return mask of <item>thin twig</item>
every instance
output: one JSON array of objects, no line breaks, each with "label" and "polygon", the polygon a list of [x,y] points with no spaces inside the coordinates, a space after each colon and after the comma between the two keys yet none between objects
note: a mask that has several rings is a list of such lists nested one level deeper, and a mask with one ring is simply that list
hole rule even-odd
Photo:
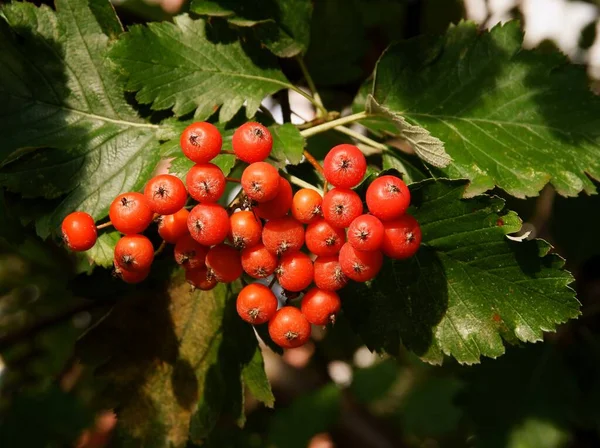
[{"label": "thin twig", "polygon": [[365,118],[369,115],[364,111],[358,113],[343,117],[338,118],[334,120],[323,123],[316,126],[305,129],[300,132],[303,137],[308,137],[327,131],[336,127],[340,126],[360,120]]},{"label": "thin twig", "polygon": [[221,149],[220,154],[235,155],[235,152],[234,151],[226,150],[222,150]]},{"label": "thin twig", "polygon": [[225,177],[226,181],[235,183],[239,183],[242,181],[239,179],[232,178],[230,177]]},{"label": "thin twig", "polygon": [[388,148],[387,146],[374,140],[373,140],[366,136],[347,127],[343,126],[336,126],[334,130],[349,136],[363,143],[376,149],[379,149],[383,151],[387,150]]},{"label": "thin twig", "polygon": [[159,255],[165,249],[166,245],[166,241],[163,240],[158,248],[155,252],[154,255],[155,257]]},{"label": "thin twig", "polygon": [[107,222],[102,224],[97,225],[96,228],[99,230],[112,226],[112,222],[110,221]]},{"label": "thin twig", "polygon": [[297,56],[296,59],[299,65],[301,70],[310,90],[317,106],[318,111],[317,116],[326,115],[328,112],[324,105],[320,96],[316,88],[316,86],[303,60],[302,56]]},{"label": "thin twig", "polygon": [[320,164],[312,154],[306,150],[304,150],[303,153],[306,158],[309,162],[315,169],[320,175],[324,176],[324,172],[323,168]]}]

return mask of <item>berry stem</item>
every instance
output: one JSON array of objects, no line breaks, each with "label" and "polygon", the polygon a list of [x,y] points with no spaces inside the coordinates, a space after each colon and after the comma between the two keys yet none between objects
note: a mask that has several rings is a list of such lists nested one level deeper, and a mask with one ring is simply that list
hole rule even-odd
[{"label": "berry stem", "polygon": [[226,150],[221,150],[220,153],[221,154],[235,155],[235,152],[234,151]]},{"label": "berry stem", "polygon": [[110,221],[107,222],[102,224],[97,225],[96,228],[99,230],[112,226],[112,222]]},{"label": "berry stem", "polygon": [[380,150],[384,151],[388,149],[387,146],[374,140],[373,140],[366,136],[345,126],[336,126],[334,130],[349,136],[367,145]]},{"label": "berry stem", "polygon": [[363,111],[358,113],[343,117],[338,118],[334,120],[330,121],[305,129],[300,132],[303,137],[309,137],[329,130],[343,125],[363,119],[368,117],[367,111]]},{"label": "berry stem", "polygon": [[323,177],[324,181],[324,185],[323,189],[326,194],[328,188],[328,184],[325,176],[323,167],[320,164],[312,154],[306,150],[304,150],[303,153],[306,158],[309,162],[322,177]]},{"label": "berry stem", "polygon": [[288,179],[291,183],[292,183],[300,187],[305,188],[306,188],[317,191],[317,192],[322,193],[322,191],[317,187],[295,176],[289,174]]},{"label": "berry stem", "polygon": [[163,240],[160,245],[154,253],[154,255],[155,257],[162,253],[166,246],[166,241]]},{"label": "berry stem", "polygon": [[300,56],[296,56],[296,59],[299,65],[303,75],[313,96],[315,103],[317,107],[317,116],[327,116],[328,112],[324,105],[318,92],[315,84],[308,70],[302,57]]},{"label": "berry stem", "polygon": [[226,181],[235,183],[239,183],[242,182],[238,179],[233,178],[229,177],[226,177]]}]

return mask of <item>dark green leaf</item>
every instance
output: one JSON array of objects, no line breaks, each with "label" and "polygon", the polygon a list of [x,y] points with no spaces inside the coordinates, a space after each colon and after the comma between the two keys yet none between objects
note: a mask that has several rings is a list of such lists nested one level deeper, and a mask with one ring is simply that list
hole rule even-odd
[{"label": "dark green leaf", "polygon": [[98,238],[95,245],[92,248],[85,252],[85,256],[89,263],[108,268],[113,267],[113,257],[116,244],[122,235],[118,232],[113,230],[108,232],[102,233]]},{"label": "dark green leaf", "polygon": [[386,396],[393,385],[397,380],[399,373],[398,363],[393,359],[387,359],[370,367],[357,369],[354,372],[351,387],[352,394],[359,402],[367,404],[372,403]]},{"label": "dark green leaf", "polygon": [[282,169],[289,165],[296,165],[300,163],[303,157],[303,153],[305,145],[305,140],[295,126],[289,123],[281,125],[274,125],[269,127],[273,138],[273,148],[270,157],[275,160],[277,165]]},{"label": "dark green leaf", "polygon": [[260,349],[258,345],[256,345],[254,353],[249,363],[243,367],[242,373],[242,377],[244,384],[254,397],[269,407],[273,407],[275,399],[271,390],[270,384],[265,372],[263,357]]},{"label": "dark green leaf", "polygon": [[409,184],[423,180],[428,177],[418,162],[419,161],[413,155],[412,159],[416,159],[411,161],[411,157],[400,153],[396,150],[390,149],[389,151],[385,151],[382,155],[382,166],[383,170],[387,170],[394,169],[400,173],[405,183]]}]

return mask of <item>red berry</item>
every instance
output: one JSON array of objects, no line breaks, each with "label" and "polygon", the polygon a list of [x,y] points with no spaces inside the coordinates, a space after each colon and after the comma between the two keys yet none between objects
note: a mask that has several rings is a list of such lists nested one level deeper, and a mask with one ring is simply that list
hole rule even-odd
[{"label": "red berry", "polygon": [[268,286],[257,283],[246,285],[241,291],[237,297],[236,306],[238,315],[245,321],[256,325],[266,323],[275,315],[278,306],[278,302],[276,297]]},{"label": "red berry", "polygon": [[222,244],[220,244],[211,248],[206,255],[206,265],[209,269],[209,274],[215,277],[217,281],[224,283],[232,282],[239,278],[242,275],[243,271],[241,263],[240,253],[232,247]]},{"label": "red berry", "polygon": [[158,232],[161,238],[168,243],[175,244],[180,238],[189,233],[187,225],[187,221],[189,213],[187,209],[183,208],[173,214],[161,216],[158,222]]},{"label": "red berry", "polygon": [[186,270],[191,269],[196,269],[205,265],[205,259],[208,252],[208,247],[202,246],[187,233],[176,242],[174,250],[174,255],[176,263],[184,267]]},{"label": "red berry", "polygon": [[310,285],[314,277],[314,271],[313,264],[309,256],[301,252],[295,252],[286,254],[281,257],[279,266],[276,270],[277,279],[282,288],[289,291],[298,292],[303,290]]},{"label": "red berry", "polygon": [[314,281],[317,287],[323,290],[330,291],[336,291],[344,287],[347,283],[348,279],[342,271],[339,261],[338,256],[318,256],[314,262]]},{"label": "red berry", "polygon": [[285,179],[281,177],[279,183],[278,192],[274,199],[257,204],[253,209],[258,216],[264,219],[273,219],[280,218],[286,215],[290,209],[292,202],[292,188],[289,182]]},{"label": "red berry", "polygon": [[269,164],[264,162],[255,162],[248,166],[243,172],[241,178],[241,184],[244,191],[249,198],[259,203],[269,201],[275,198],[279,191],[280,176],[276,168]]},{"label": "red berry", "polygon": [[268,251],[262,243],[252,246],[241,251],[241,261],[243,269],[247,274],[254,278],[259,279],[265,278],[274,273],[278,262],[277,256]]},{"label": "red berry", "polygon": [[292,207],[292,214],[294,218],[303,223],[308,224],[317,220],[322,216],[322,211],[321,207],[323,199],[319,193],[311,189],[304,188],[297,191],[293,198]]},{"label": "red berry", "polygon": [[97,239],[97,230],[94,220],[91,215],[84,212],[76,211],[66,216],[63,221],[61,227],[63,239],[66,245],[73,251],[85,251],[93,247]]},{"label": "red berry", "polygon": [[148,200],[151,208],[154,212],[163,215],[169,215],[174,213],[181,209],[185,205],[187,198],[186,188],[181,180],[175,176],[166,174],[156,176],[149,180],[145,187],[144,194]]},{"label": "red berry", "polygon": [[303,225],[291,217],[282,217],[284,218],[275,219],[268,221],[265,225],[262,234],[262,241],[266,248],[271,252],[278,255],[298,251],[303,246],[305,238],[305,233]]},{"label": "red berry", "polygon": [[390,221],[398,218],[405,213],[410,204],[410,192],[406,185],[400,178],[389,175],[385,175],[374,180],[367,189],[366,196],[366,202],[370,213],[378,218],[382,221]]},{"label": "red berry", "polygon": [[109,210],[109,217],[115,229],[124,234],[133,234],[142,233],[149,225],[152,222],[154,214],[148,200],[143,194],[135,192],[131,192],[122,194],[116,197],[112,203]]},{"label": "red berry", "polygon": [[351,188],[355,186],[362,180],[367,168],[366,160],[360,149],[353,145],[347,144],[342,144],[336,146],[329,151],[324,160],[323,166],[325,177],[329,183],[336,187],[347,188]]},{"label": "red berry", "polygon": [[324,196],[322,206],[324,219],[333,226],[344,228],[348,227],[355,218],[362,214],[363,209],[363,205],[361,200],[357,193],[352,190],[343,188],[336,188],[331,190]]},{"label": "red berry", "polygon": [[217,244],[222,243],[228,235],[230,226],[229,217],[226,210],[221,205],[211,203],[199,204],[192,209],[188,217],[188,228],[191,235],[196,241],[205,246],[211,246]]},{"label": "red berry", "polygon": [[142,235],[127,235],[120,238],[115,247],[114,254],[114,263],[126,271],[141,272],[149,270],[154,258],[154,249],[152,244],[148,238]]},{"label": "red berry", "polygon": [[334,227],[323,219],[319,219],[319,220],[308,225],[306,231],[306,244],[308,249],[313,253],[318,256],[334,255],[338,253],[345,242],[346,236],[343,228]]},{"label": "red berry", "polygon": [[383,255],[381,251],[373,251],[367,252],[354,249],[351,244],[347,243],[342,247],[339,256],[339,260],[342,271],[348,278],[358,282],[365,282],[376,277],[380,270],[383,264]]},{"label": "red berry", "polygon": [[212,290],[218,283],[215,277],[208,275],[208,270],[205,265],[194,269],[187,269],[185,273],[186,281],[195,288],[204,291]]},{"label": "red berry", "polygon": [[262,230],[262,224],[251,211],[240,211],[231,215],[230,220],[230,225],[229,238],[236,249],[242,249],[252,247],[261,242]]},{"label": "red berry", "polygon": [[268,327],[270,337],[276,344],[283,348],[295,348],[303,345],[309,340],[310,336],[311,328],[310,324],[299,309],[291,306],[286,306],[277,311],[269,322]]},{"label": "red berry", "polygon": [[384,227],[381,221],[372,215],[364,214],[353,220],[348,229],[348,241],[355,249],[365,251],[380,250],[383,240],[384,232]]},{"label": "red berry", "polygon": [[117,265],[116,264],[114,270],[113,275],[120,279],[126,283],[132,284],[136,284],[141,282],[147,278],[150,272],[150,269],[144,271],[136,272],[128,271]]},{"label": "red berry", "polygon": [[180,145],[185,156],[189,159],[196,163],[207,163],[219,154],[222,146],[222,138],[218,129],[212,124],[205,122],[195,122],[185,128],[180,138]]},{"label": "red berry", "polygon": [[248,163],[252,163],[265,160],[270,154],[273,144],[273,140],[270,131],[264,126],[255,122],[248,122],[239,127],[234,133],[232,139],[233,150],[238,159]]},{"label": "red berry", "polygon": [[341,310],[341,300],[337,293],[331,291],[327,291],[316,288],[312,288],[303,296],[301,303],[301,312],[311,324],[318,325],[325,325],[335,322],[335,315]]},{"label": "red berry", "polygon": [[387,256],[393,259],[404,259],[412,257],[418,250],[420,246],[422,236],[419,224],[415,218],[407,214],[393,221],[388,221],[384,223],[384,232],[383,243],[381,248],[383,253]]},{"label": "red berry", "polygon": [[211,163],[195,164],[188,172],[186,178],[186,183],[190,196],[197,201],[203,203],[209,203],[216,202],[220,199],[224,192],[226,187],[226,179],[221,169],[217,166]]}]

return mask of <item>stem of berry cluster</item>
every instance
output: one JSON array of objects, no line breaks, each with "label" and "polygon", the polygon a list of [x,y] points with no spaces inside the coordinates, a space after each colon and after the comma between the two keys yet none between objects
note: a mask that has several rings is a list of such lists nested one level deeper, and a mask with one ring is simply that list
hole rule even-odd
[{"label": "stem of berry cluster", "polygon": [[225,177],[226,181],[235,183],[239,183],[242,181],[239,179],[232,178],[230,177]]},{"label": "stem of berry cluster", "polygon": [[309,137],[343,125],[357,121],[365,118],[369,115],[364,111],[358,113],[343,117],[338,118],[303,130],[299,133],[304,137]]},{"label": "stem of berry cluster", "polygon": [[166,245],[166,241],[163,240],[160,245],[157,249],[154,254],[155,258],[158,255],[165,249]]},{"label": "stem of berry cluster", "polygon": [[373,148],[378,149],[383,151],[387,150],[387,146],[372,139],[368,137],[345,126],[336,126],[334,130],[349,136]]},{"label": "stem of berry cluster", "polygon": [[323,187],[324,192],[328,192],[327,191],[328,186],[323,167],[322,167],[318,161],[311,153],[304,149],[303,153],[305,157],[309,162],[322,177],[323,177],[324,181],[324,189]]},{"label": "stem of berry cluster", "polygon": [[96,228],[99,230],[112,226],[112,222],[110,221],[107,222],[102,224],[97,225]]}]

